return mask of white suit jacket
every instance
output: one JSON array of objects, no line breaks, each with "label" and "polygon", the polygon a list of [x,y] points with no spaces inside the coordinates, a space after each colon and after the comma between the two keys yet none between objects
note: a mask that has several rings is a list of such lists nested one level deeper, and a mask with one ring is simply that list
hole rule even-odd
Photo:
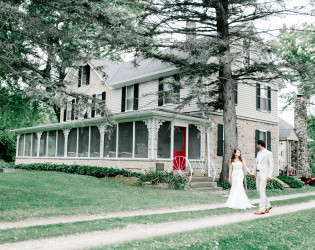
[{"label": "white suit jacket", "polygon": [[[260,171],[260,177],[263,178],[272,178],[273,170],[273,157],[272,152],[268,151],[269,150],[264,150],[261,154],[261,159],[259,167]],[[256,170],[257,166],[255,165],[252,172],[256,177]]]}]

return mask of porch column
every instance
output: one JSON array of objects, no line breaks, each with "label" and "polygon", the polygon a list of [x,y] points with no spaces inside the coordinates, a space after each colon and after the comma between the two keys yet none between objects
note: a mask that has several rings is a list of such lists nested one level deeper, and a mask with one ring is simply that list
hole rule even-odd
[{"label": "porch column", "polygon": [[18,134],[17,137],[16,151],[16,157],[18,157],[19,141],[21,134]]},{"label": "porch column", "polygon": [[160,120],[156,118],[152,118],[154,119],[144,120],[144,121],[148,129],[148,136],[149,134],[148,143],[148,158],[151,159],[157,159],[158,138],[158,131],[161,125],[163,124],[164,120]]},{"label": "porch column", "polygon": [[65,129],[64,131],[63,129],[64,137],[65,137],[64,144],[64,157],[67,157],[67,152],[68,138],[70,131],[70,129]]},{"label": "porch column", "polygon": [[200,143],[201,141],[200,150],[200,155],[201,159],[204,159],[205,157],[205,144],[206,132],[205,134],[206,129],[205,127],[201,125],[197,125],[197,127],[200,132]]},{"label": "porch column", "polygon": [[106,128],[106,125],[102,124],[102,125],[97,126],[100,133],[100,158],[103,158],[104,156],[104,140]]},{"label": "porch column", "polygon": [[39,157],[40,149],[40,141],[42,133],[43,132],[39,132],[35,133],[37,134],[37,157]]}]

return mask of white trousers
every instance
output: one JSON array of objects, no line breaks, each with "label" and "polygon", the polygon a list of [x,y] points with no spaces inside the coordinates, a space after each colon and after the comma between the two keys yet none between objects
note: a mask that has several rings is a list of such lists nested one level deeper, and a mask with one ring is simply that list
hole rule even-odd
[{"label": "white trousers", "polygon": [[266,192],[267,178],[262,178],[260,177],[260,173],[261,172],[257,171],[256,176],[256,188],[258,193],[260,197],[259,206],[259,211],[261,212],[265,212],[266,209],[270,207],[271,207],[270,203],[267,198],[266,196]]}]

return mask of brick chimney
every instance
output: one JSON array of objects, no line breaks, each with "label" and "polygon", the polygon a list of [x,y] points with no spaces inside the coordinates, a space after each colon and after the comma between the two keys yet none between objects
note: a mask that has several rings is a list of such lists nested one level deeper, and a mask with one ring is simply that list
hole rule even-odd
[{"label": "brick chimney", "polygon": [[298,151],[297,172],[297,176],[305,176],[310,173],[310,166],[309,151],[307,147],[307,110],[306,101],[301,94],[297,94],[297,96],[295,100],[294,113],[294,128],[299,140],[298,145]]}]

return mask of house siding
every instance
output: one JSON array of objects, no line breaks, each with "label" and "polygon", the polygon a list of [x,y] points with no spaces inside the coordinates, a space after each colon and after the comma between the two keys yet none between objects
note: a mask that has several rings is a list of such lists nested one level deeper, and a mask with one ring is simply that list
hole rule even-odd
[{"label": "house siding", "polygon": [[236,115],[245,118],[254,119],[258,121],[264,121],[269,122],[278,123],[278,114],[277,93],[277,86],[269,84],[272,90],[271,93],[271,112],[265,111],[261,111],[256,109],[256,84],[251,85],[247,84],[238,84],[238,103],[236,107]]}]

